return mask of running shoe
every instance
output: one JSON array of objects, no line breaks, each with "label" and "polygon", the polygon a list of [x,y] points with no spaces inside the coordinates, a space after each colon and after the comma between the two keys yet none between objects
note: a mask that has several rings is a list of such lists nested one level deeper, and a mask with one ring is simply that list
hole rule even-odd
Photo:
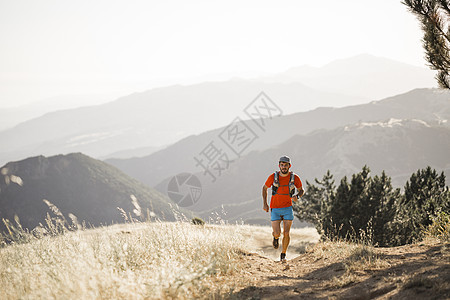
[{"label": "running shoe", "polygon": [[281,253],[280,257],[280,261],[282,262],[286,262],[286,253]]},{"label": "running shoe", "polygon": [[279,239],[278,238],[274,238],[273,241],[273,245],[274,249],[278,249],[279,245]]}]

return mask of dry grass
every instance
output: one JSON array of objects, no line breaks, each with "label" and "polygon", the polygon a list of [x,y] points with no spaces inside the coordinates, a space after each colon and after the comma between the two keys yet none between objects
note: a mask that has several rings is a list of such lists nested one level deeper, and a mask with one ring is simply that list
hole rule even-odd
[{"label": "dry grass", "polygon": [[[352,242],[340,240],[318,242],[317,232],[310,228],[292,230],[288,265],[278,264],[279,251],[271,248],[271,227],[240,225],[193,225],[186,222],[165,223],[157,222],[138,222],[89,230],[62,230],[64,224],[37,237],[17,230],[12,238],[0,250],[0,299],[176,299],[194,299],[199,298],[216,299],[253,296],[284,295],[291,298],[300,291],[328,297],[357,295],[367,298],[383,295],[414,295],[425,291],[434,298],[449,294],[449,288],[445,265],[448,261],[449,245],[434,236],[429,236],[430,246],[425,240],[421,244],[392,248],[378,248],[371,246],[369,242]],[[261,286],[256,291],[250,286]],[[291,288],[281,289],[280,284]]]},{"label": "dry grass", "polygon": [[442,242],[450,242],[450,215],[444,212],[441,212],[434,218],[432,224],[431,224],[423,230],[423,234],[425,239],[430,238],[438,239]]},{"label": "dry grass", "polygon": [[315,260],[325,260],[340,265],[336,268],[344,270],[343,274],[333,277],[326,285],[332,288],[342,288],[359,281],[364,278],[360,276],[368,271],[381,270],[390,266],[388,262],[382,258],[382,257],[373,246],[362,243],[349,242],[342,240],[338,240],[334,241],[324,241],[317,244],[312,248],[311,253]]},{"label": "dry grass", "polygon": [[186,223],[142,223],[119,225],[92,230],[69,232],[63,235],[36,239],[24,244],[13,244],[0,249],[0,285],[2,289],[0,299],[103,299],[206,298],[216,292],[210,280],[204,280],[212,275],[231,274],[237,267],[236,262],[242,248],[243,241],[239,226],[197,226]]}]

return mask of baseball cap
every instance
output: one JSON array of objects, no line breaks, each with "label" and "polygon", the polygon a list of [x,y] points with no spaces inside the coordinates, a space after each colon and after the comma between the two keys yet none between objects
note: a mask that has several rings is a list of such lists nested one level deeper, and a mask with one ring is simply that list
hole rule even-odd
[{"label": "baseball cap", "polygon": [[291,161],[289,157],[287,156],[282,156],[281,158],[280,156],[279,162],[284,162],[291,163]]}]

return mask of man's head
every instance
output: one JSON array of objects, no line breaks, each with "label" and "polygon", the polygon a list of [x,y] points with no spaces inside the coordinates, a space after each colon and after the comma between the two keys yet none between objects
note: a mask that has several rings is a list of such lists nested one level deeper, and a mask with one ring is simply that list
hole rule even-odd
[{"label": "man's head", "polygon": [[279,160],[279,167],[282,174],[287,174],[289,171],[290,165],[291,167],[291,162],[289,157],[287,156],[281,156]]}]

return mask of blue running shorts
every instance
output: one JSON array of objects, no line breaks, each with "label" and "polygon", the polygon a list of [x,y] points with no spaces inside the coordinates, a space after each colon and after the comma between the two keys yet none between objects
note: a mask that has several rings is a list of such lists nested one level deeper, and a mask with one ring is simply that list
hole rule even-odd
[{"label": "blue running shorts", "polygon": [[292,205],[288,207],[280,208],[272,208],[271,211],[271,221],[282,220],[293,220],[294,218]]}]

